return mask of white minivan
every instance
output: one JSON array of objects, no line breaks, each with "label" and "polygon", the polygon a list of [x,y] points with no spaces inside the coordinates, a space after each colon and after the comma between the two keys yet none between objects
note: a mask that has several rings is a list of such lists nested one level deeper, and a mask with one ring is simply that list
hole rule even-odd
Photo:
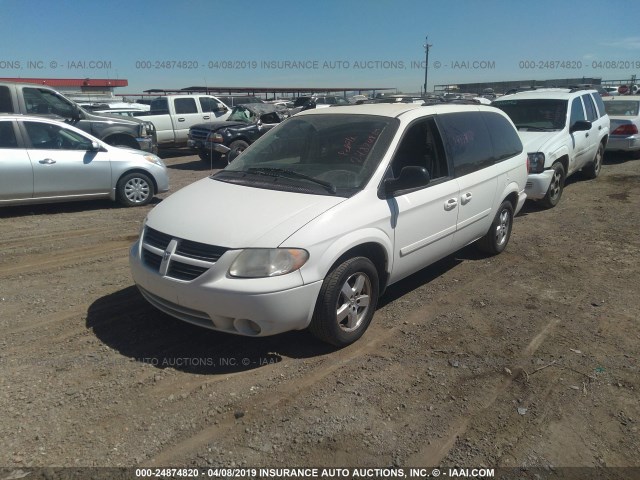
[{"label": "white minivan", "polygon": [[185,321],[224,332],[252,336],[264,336],[308,327],[318,338],[340,347],[352,343],[363,334],[372,319],[380,295],[387,286],[474,242],[493,255],[502,251],[509,240],[514,216],[526,199],[527,158],[516,130],[506,114],[496,108],[476,105],[371,104],[306,111],[283,122],[258,140],[222,170],[177,192],[150,211],[139,239],[130,250],[132,275],[143,296],[158,309]]}]

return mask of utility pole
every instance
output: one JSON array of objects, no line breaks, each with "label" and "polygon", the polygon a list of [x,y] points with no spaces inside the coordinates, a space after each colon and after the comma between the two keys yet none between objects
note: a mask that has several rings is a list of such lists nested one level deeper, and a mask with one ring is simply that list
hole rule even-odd
[{"label": "utility pole", "polygon": [[426,54],[425,63],[425,68],[424,87],[424,95],[426,98],[427,92],[428,67],[429,51],[433,45],[429,44],[428,43],[428,36],[426,36],[425,39],[425,43],[423,46],[425,49],[425,56]]}]

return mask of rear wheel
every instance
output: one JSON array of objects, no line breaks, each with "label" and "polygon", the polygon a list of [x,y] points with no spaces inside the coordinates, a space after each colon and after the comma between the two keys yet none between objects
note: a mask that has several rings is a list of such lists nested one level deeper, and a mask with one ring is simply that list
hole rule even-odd
[{"label": "rear wheel", "polygon": [[563,192],[565,177],[565,171],[563,165],[559,162],[557,162],[552,165],[553,175],[547,192],[544,198],[539,202],[544,206],[548,208],[555,207],[559,202]]},{"label": "rear wheel", "polygon": [[351,344],[360,338],[368,327],[375,312],[379,294],[378,272],[373,264],[367,257],[355,257],[345,261],[333,269],[324,280],[309,329],[317,338],[333,345],[341,347]]},{"label": "rear wheel", "polygon": [[494,255],[501,253],[506,247],[510,238],[513,221],[513,207],[510,201],[504,201],[500,206],[489,230],[485,236],[478,240],[477,245],[479,249],[487,253]]},{"label": "rear wheel", "polygon": [[583,168],[583,172],[588,178],[593,179],[597,178],[601,171],[602,163],[604,152],[604,148],[602,144],[599,144],[597,151],[593,160],[591,163]]}]

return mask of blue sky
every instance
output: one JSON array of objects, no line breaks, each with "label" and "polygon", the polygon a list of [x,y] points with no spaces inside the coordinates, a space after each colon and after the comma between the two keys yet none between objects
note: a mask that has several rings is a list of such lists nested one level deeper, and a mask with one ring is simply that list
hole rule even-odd
[{"label": "blue sky", "polygon": [[4,23],[0,33],[0,77],[107,78],[128,79],[129,85],[121,93],[134,93],[151,88],[181,88],[194,85],[229,86],[338,87],[394,87],[405,92],[417,92],[424,83],[424,36],[430,36],[429,89],[437,84],[500,80],[544,79],[591,76],[609,80],[625,79],[640,72],[640,3],[584,0],[578,3],[543,1],[520,3],[496,0],[447,2],[441,1],[338,0],[204,1],[53,1],[0,0]]}]

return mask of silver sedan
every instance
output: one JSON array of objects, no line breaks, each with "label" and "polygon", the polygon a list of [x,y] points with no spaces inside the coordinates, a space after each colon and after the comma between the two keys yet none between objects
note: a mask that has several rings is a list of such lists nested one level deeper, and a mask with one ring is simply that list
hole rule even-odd
[{"label": "silver sedan", "polygon": [[169,190],[169,182],[166,167],[160,158],[147,152],[110,146],[94,137],[68,124],[37,116],[1,115],[0,120],[0,205],[10,205],[105,198],[117,201],[125,206],[138,206],[148,204],[155,194]]},{"label": "silver sedan", "polygon": [[610,128],[611,133],[606,148],[607,151],[621,151],[630,152],[637,158],[640,153],[640,96],[617,96],[604,98],[605,109],[609,116],[611,125]]}]

